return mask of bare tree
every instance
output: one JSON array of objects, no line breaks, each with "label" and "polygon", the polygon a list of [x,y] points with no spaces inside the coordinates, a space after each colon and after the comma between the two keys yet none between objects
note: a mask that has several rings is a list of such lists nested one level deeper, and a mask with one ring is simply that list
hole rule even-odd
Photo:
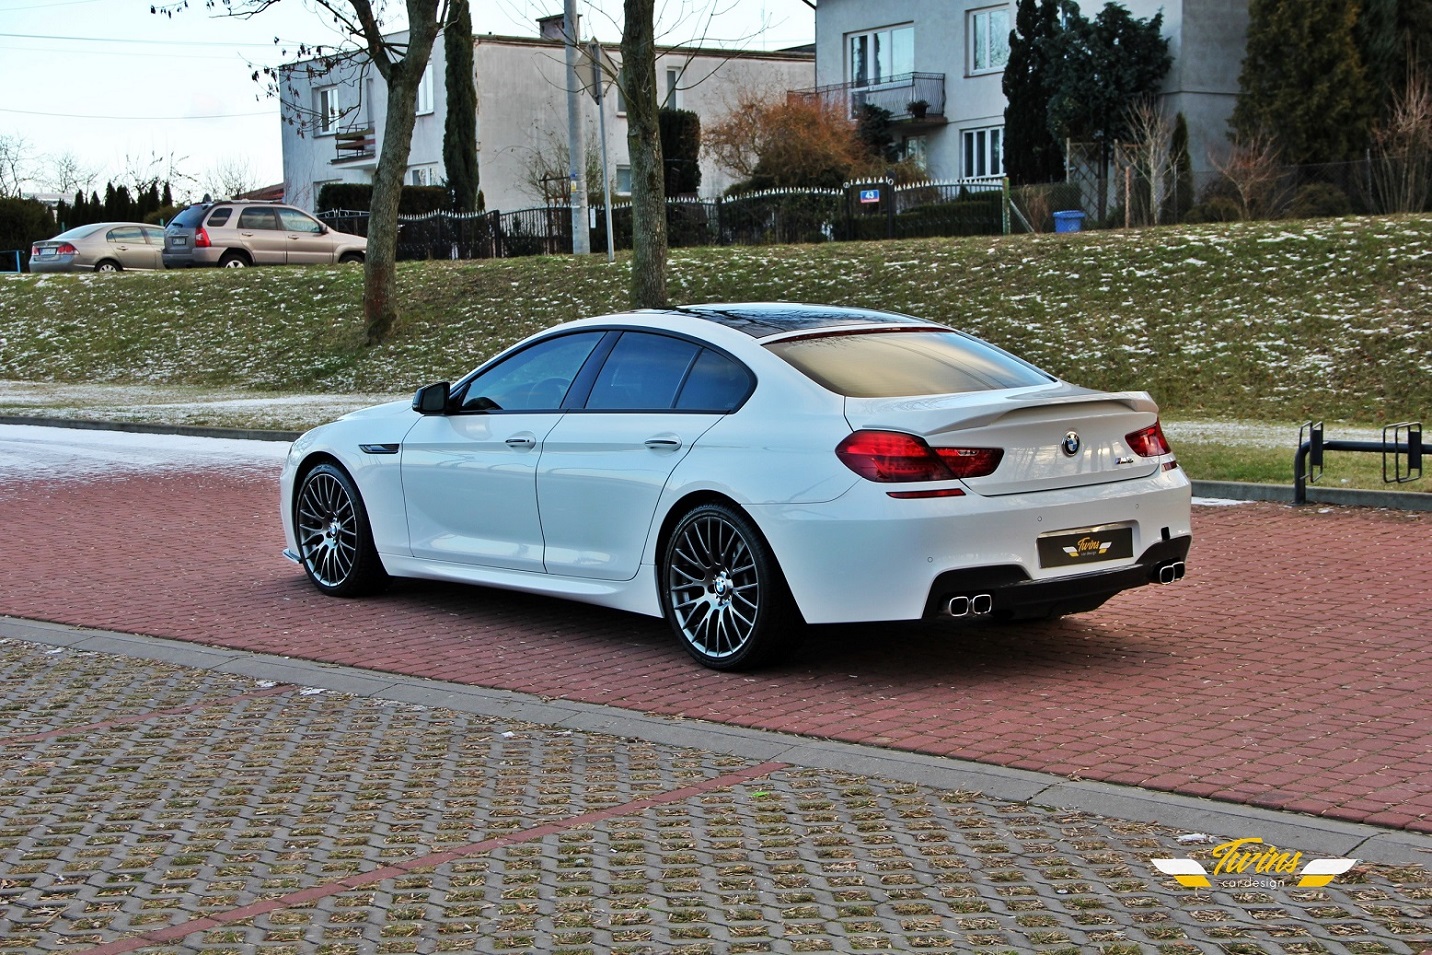
[{"label": "bare tree", "polygon": [[1404,89],[1396,96],[1387,116],[1374,130],[1373,184],[1381,210],[1390,213],[1411,213],[1426,210],[1432,188],[1432,76],[1414,59],[1409,61]]},{"label": "bare tree", "polygon": [[[1166,115],[1160,105],[1150,96],[1139,100],[1129,108],[1126,121],[1132,140],[1124,149],[1140,187],[1147,187],[1148,221],[1158,225],[1166,205],[1174,170],[1173,131],[1174,124]],[[1126,197],[1126,214],[1130,213],[1134,203],[1132,195]]]},{"label": "bare tree", "polygon": [[0,198],[18,197],[29,178],[28,171],[29,161],[27,157],[28,143],[22,136],[10,134],[0,134]]},{"label": "bare tree", "polygon": [[[396,262],[399,202],[416,118],[417,92],[437,35],[449,18],[448,0],[404,0],[408,24],[405,35],[385,35],[382,0],[311,0],[309,4],[325,12],[354,48],[331,53],[300,48],[300,57],[316,52],[322,65],[364,57],[385,81],[388,91],[383,140],[374,176],[365,265],[364,312],[367,344],[376,345],[387,340],[397,319],[396,290]],[[207,8],[222,11],[221,15],[249,19],[267,10],[283,0],[205,0]],[[267,79],[272,94],[279,95],[279,72],[270,68],[254,71],[255,80]],[[186,0],[153,7],[154,12],[170,16],[187,6]]]},{"label": "bare tree", "polygon": [[1273,218],[1282,213],[1289,199],[1279,151],[1271,135],[1264,131],[1233,141],[1226,156],[1220,157],[1210,155],[1210,160],[1218,170],[1235,193],[1241,217],[1245,219]]},{"label": "bare tree", "polygon": [[203,190],[216,198],[223,197],[233,198],[252,191],[259,186],[254,169],[246,159],[234,155],[217,161],[209,167],[202,180]]},{"label": "bare tree", "polygon": [[99,175],[99,170],[95,167],[84,164],[73,152],[68,151],[46,157],[43,183],[47,188],[64,196],[71,197],[77,192],[91,190]]}]

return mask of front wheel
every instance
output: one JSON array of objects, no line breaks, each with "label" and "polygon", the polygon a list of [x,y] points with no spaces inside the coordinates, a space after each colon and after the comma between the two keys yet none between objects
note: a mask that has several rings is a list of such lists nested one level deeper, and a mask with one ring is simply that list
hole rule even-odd
[{"label": "front wheel", "polygon": [[795,648],[803,625],[776,561],[758,530],[735,508],[722,504],[705,504],[691,509],[677,524],[666,547],[661,570],[661,593],[665,617],[686,650],[700,663],[716,670],[739,670],[770,662]]},{"label": "front wheel", "polygon": [[310,471],[303,480],[296,498],[294,528],[300,559],[311,582],[324,594],[341,597],[363,596],[380,590],[389,580],[375,547],[367,515],[361,498],[350,477],[341,469],[331,464],[322,464]]}]

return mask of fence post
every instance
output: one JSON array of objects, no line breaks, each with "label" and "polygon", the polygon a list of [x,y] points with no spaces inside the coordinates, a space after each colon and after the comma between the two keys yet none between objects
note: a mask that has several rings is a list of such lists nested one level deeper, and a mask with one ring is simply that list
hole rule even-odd
[{"label": "fence post", "polygon": [[1006,176],[1001,179],[1002,185],[1002,203],[1001,207],[1002,215],[1002,234],[1007,236],[1011,234],[1011,219],[1010,210],[1012,198],[1011,197],[1010,179]]}]

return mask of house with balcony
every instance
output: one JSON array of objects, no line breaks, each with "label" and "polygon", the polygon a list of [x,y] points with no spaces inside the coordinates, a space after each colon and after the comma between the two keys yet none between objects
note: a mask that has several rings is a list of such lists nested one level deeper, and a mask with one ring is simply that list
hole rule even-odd
[{"label": "house with balcony", "polygon": [[[933,179],[999,178],[1004,174],[1003,132],[1006,105],[1001,82],[1017,5],[1011,0],[904,0],[898,4],[878,0],[820,0],[816,7],[816,88],[804,91],[848,106],[853,118],[867,102],[889,111],[903,155],[918,158]],[[1160,95],[1168,116],[1183,112],[1190,132],[1190,156],[1195,173],[1213,169],[1211,158],[1226,148],[1227,122],[1235,103],[1248,26],[1247,0],[1122,0],[1135,17],[1148,18],[1162,11],[1173,62]],[[1081,6],[1085,16],[1094,16],[1102,0],[1088,0]]]},{"label": "house with balcony", "polygon": [[[560,16],[540,19],[538,37],[482,36],[473,37],[480,187],[488,210],[518,210],[550,202],[566,185],[567,83]],[[383,140],[387,87],[365,56],[356,54],[331,67],[308,61],[283,67],[283,159],[287,201],[312,211],[322,185],[332,182],[371,182]],[[814,81],[814,53],[809,49],[768,53],[682,47],[658,48],[656,76],[667,105],[696,112],[704,122],[714,122],[728,114],[740,90],[808,88]],[[447,105],[444,45],[440,37],[419,88],[416,120],[409,153],[406,182],[416,185],[440,185],[447,178],[441,152]],[[625,104],[607,77],[603,102],[610,170],[616,199],[631,190]],[[596,102],[586,89],[582,101],[588,150],[598,149],[600,129]],[[730,183],[728,175],[703,159],[701,195],[718,196]],[[603,44],[606,59],[620,69],[619,43]],[[590,67],[582,68],[582,82],[590,82]]]}]

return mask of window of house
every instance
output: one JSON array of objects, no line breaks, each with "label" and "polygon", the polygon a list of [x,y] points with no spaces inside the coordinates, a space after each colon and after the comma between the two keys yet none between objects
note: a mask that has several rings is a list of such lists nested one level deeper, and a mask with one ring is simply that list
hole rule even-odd
[{"label": "window of house", "polygon": [[681,108],[679,83],[681,75],[681,70],[677,68],[667,68],[665,71],[663,108],[676,109]]},{"label": "window of house", "polygon": [[338,100],[338,86],[329,86],[315,90],[314,111],[316,115],[317,129],[318,134],[331,134],[337,131],[340,111]]},{"label": "window of house", "polygon": [[1002,151],[1002,127],[997,126],[980,129],[965,130],[962,135],[963,147],[963,174],[965,178],[975,178],[998,177],[1004,174]]},{"label": "window of house", "polygon": [[928,171],[928,141],[925,135],[907,137],[902,141],[900,158],[912,161],[919,169]]},{"label": "window of house", "polygon": [[410,184],[414,186],[426,186],[437,185],[437,171],[435,166],[421,166],[411,168],[409,172],[410,180]]},{"label": "window of house", "polygon": [[855,86],[867,86],[890,82],[894,77],[914,72],[914,27],[908,25],[852,34],[848,38],[849,60],[849,82]]},{"label": "window of house", "polygon": [[432,113],[434,109],[433,100],[433,74],[431,63],[425,70],[420,80],[417,92],[417,106],[416,111],[417,115],[422,115]]},{"label": "window of house", "polygon": [[629,196],[631,192],[632,177],[630,165],[617,165],[615,168],[615,191],[617,195]]},{"label": "window of house", "polygon": [[973,11],[968,14],[967,29],[970,45],[969,63],[971,73],[984,73],[1002,71],[1007,63],[1009,54],[1010,15],[1006,6]]},{"label": "window of house", "polygon": [[624,93],[625,79],[624,72],[618,71],[615,80],[614,85],[616,100],[616,111],[618,115],[625,115],[627,111],[627,106]]}]

